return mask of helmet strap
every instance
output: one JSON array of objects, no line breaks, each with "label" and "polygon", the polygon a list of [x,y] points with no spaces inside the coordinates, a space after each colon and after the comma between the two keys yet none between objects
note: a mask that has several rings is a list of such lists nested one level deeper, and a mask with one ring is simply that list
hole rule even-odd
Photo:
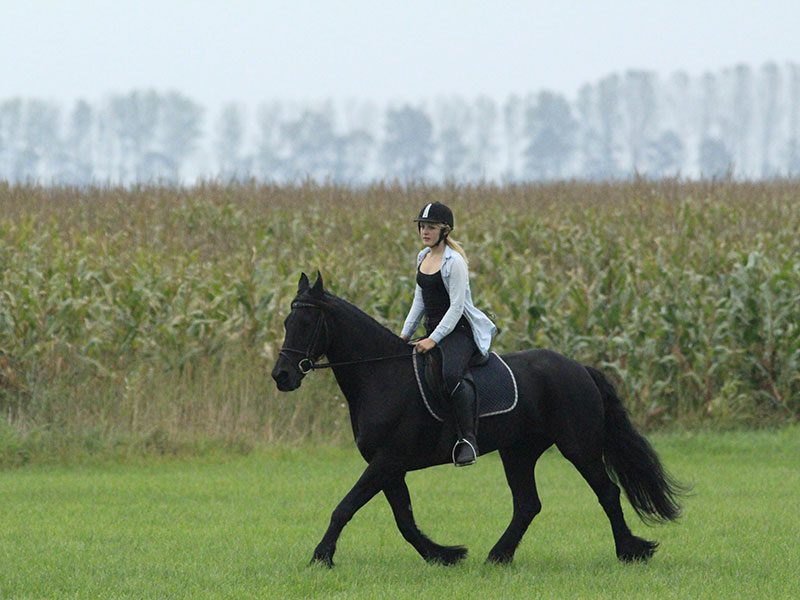
[{"label": "helmet strap", "polygon": [[446,232],[445,227],[441,227],[439,237],[437,243],[434,245],[439,246],[446,238],[448,233]]}]

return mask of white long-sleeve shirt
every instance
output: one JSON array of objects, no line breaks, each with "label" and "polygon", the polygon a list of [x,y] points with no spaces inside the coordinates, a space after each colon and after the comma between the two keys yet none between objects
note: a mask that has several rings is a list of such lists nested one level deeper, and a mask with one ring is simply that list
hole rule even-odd
[{"label": "white long-sleeve shirt", "polygon": [[[452,332],[462,315],[466,317],[471,327],[476,346],[483,355],[488,354],[492,339],[497,332],[497,328],[485,314],[474,306],[471,295],[468,268],[465,259],[450,247],[446,246],[443,255],[441,269],[442,280],[450,298],[450,307],[429,337],[438,344],[447,335]],[[402,335],[409,337],[414,333],[424,313],[424,304],[420,286],[416,285],[414,299],[402,330]],[[430,250],[427,246],[418,255],[416,264],[417,269]]]}]

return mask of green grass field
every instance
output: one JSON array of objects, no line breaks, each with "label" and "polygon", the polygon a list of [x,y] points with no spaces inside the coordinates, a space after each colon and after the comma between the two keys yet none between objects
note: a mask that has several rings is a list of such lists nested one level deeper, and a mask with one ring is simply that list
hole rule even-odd
[{"label": "green grass field", "polygon": [[476,467],[464,470],[442,467],[408,475],[420,527],[438,543],[465,543],[472,551],[464,563],[451,568],[426,565],[399,536],[384,498],[378,497],[359,512],[341,536],[333,571],[307,563],[334,507],[364,467],[354,447],[304,446],[260,451],[249,455],[163,460],[71,466],[31,466],[0,473],[0,598],[628,598],[800,598],[797,501],[800,495],[800,430],[796,426],[777,431],[655,434],[650,437],[672,474],[694,485],[694,494],[685,501],[685,515],[680,523],[648,529],[626,509],[633,531],[663,544],[650,564],[622,564],[615,559],[609,526],[596,500],[574,469],[554,450],[540,460],[537,477],[544,508],[531,527],[510,567],[490,566],[482,562],[510,517],[510,496],[497,455],[484,456]]}]

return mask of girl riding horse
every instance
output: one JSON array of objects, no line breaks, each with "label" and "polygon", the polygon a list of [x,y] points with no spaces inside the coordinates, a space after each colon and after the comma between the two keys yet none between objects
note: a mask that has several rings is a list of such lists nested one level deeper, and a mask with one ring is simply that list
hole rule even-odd
[{"label": "girl riding horse", "polygon": [[488,354],[491,341],[497,330],[491,320],[473,304],[469,282],[468,261],[462,247],[449,236],[454,227],[453,212],[445,205],[435,201],[423,207],[415,221],[424,247],[417,256],[416,288],[413,302],[402,329],[401,337],[408,342],[424,314],[426,337],[414,343],[416,352],[425,353],[436,349],[440,354],[443,382],[454,414],[458,436],[452,455],[455,466],[467,466],[475,463],[478,453],[476,434],[478,418],[475,388],[465,375],[471,358],[478,353],[484,356]]}]

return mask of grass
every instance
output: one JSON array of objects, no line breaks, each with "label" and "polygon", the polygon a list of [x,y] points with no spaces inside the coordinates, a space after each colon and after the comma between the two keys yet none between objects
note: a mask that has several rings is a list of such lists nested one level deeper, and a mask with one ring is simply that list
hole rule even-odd
[{"label": "grass", "polygon": [[544,507],[524,539],[512,566],[487,566],[482,561],[510,518],[510,498],[497,455],[483,456],[476,467],[464,470],[441,467],[408,475],[418,523],[436,542],[468,544],[472,553],[463,564],[450,568],[426,565],[397,532],[385,499],[377,497],[358,513],[342,534],[333,571],[306,565],[331,512],[364,467],[354,448],[307,445],[277,448],[234,458],[229,454],[188,459],[156,459],[77,466],[30,466],[0,473],[0,595],[3,599],[44,598],[466,598],[796,598],[800,592],[796,501],[800,494],[800,429],[792,427],[776,431],[660,434],[650,436],[668,468],[681,479],[694,483],[694,494],[685,501],[685,517],[677,524],[648,529],[626,511],[635,533],[661,541],[661,548],[649,565],[623,565],[615,559],[609,526],[593,495],[574,469],[557,452],[548,452],[538,464],[537,478]]}]

